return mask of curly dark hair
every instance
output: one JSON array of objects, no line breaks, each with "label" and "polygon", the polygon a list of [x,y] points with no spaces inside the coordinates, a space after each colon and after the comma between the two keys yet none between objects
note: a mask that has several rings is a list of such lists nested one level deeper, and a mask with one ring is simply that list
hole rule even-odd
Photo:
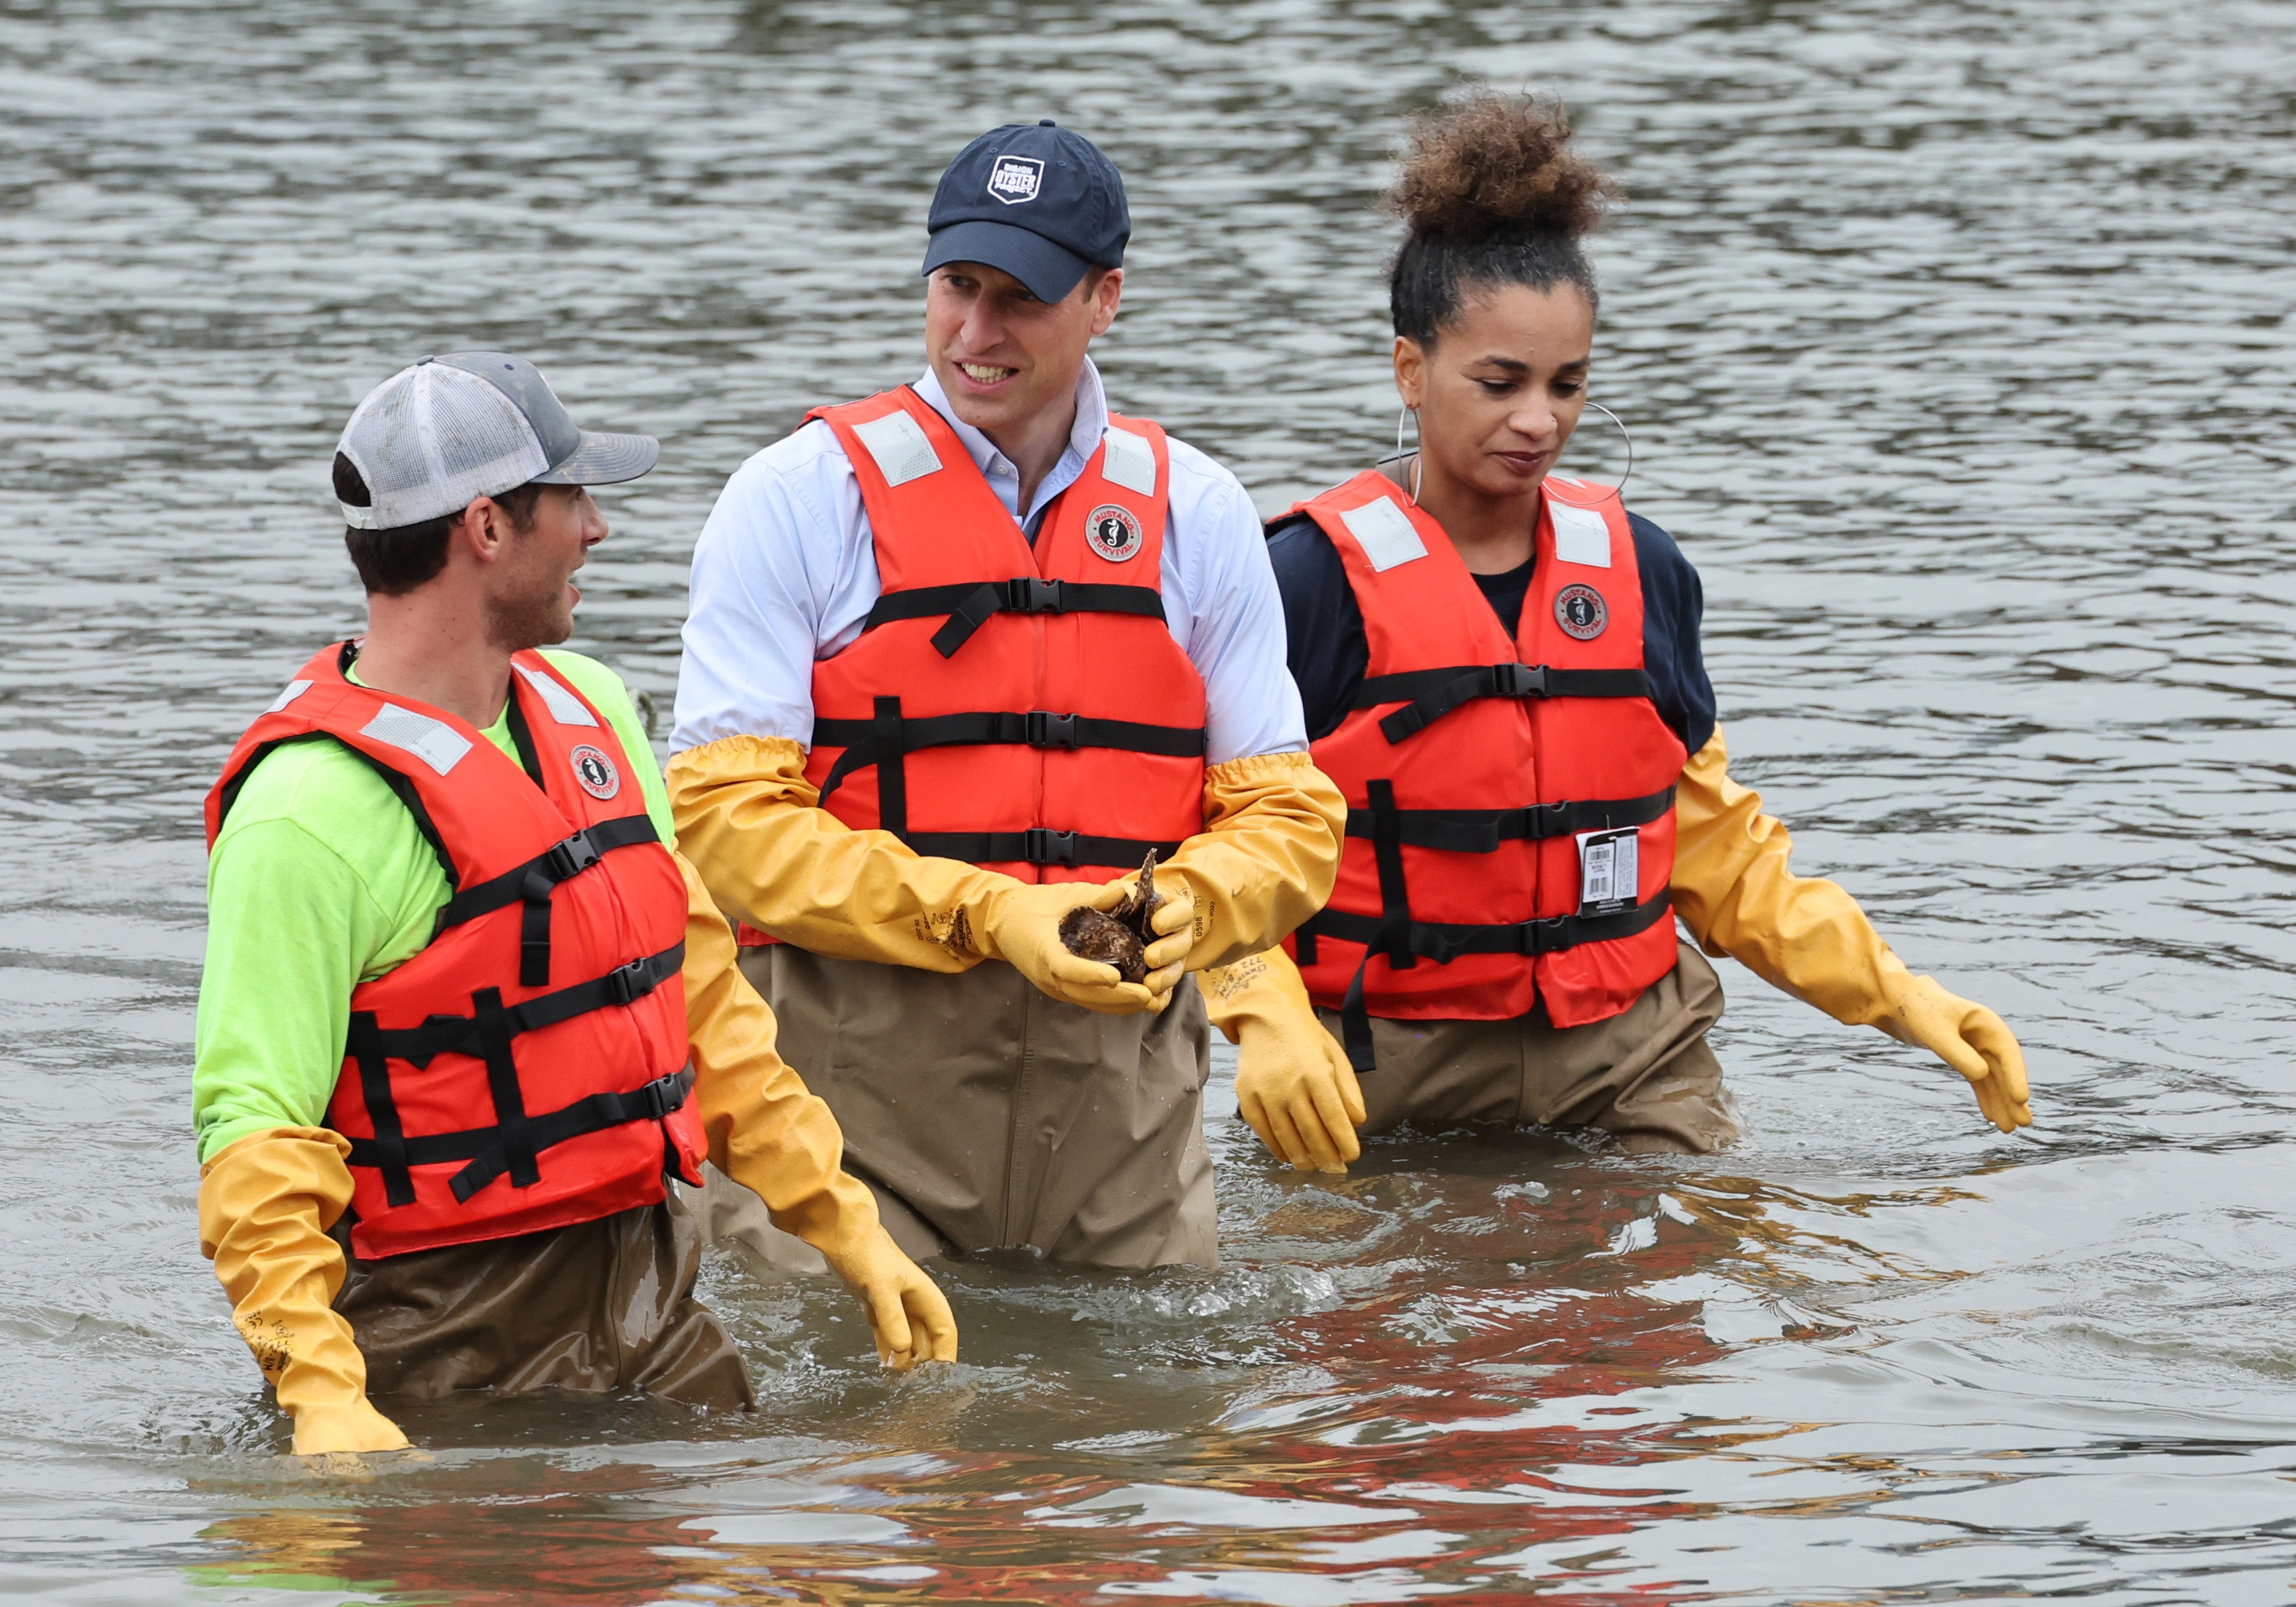
[{"label": "curly dark hair", "polygon": [[1570,148],[1569,118],[1557,102],[1481,93],[1453,107],[1422,115],[1387,204],[1409,227],[1391,273],[1390,302],[1395,332],[1430,346],[1459,313],[1467,287],[1522,284],[1542,291],[1563,282],[1576,286],[1595,305],[1599,299],[1595,275],[1578,242],[1603,223],[1620,187],[1596,166]]}]

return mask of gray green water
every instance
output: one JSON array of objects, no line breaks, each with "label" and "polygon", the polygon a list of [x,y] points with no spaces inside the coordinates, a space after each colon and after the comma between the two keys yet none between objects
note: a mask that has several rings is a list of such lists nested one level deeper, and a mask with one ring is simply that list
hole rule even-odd
[{"label": "gray green water", "polygon": [[[1923,1603],[2049,1595],[2133,1603],[2285,1602],[2296,1578],[2296,657],[2295,12],[2284,0],[1831,0],[1483,5],[1420,0],[421,5],[271,4],[0,5],[0,1595],[37,1602],[1413,1601]],[[1635,201],[1600,248],[1608,291],[1596,392],[1636,430],[1636,504],[1678,534],[1707,580],[1710,656],[1738,768],[1799,831],[1800,865],[1847,881],[1913,963],[2000,1009],[2030,1046],[2037,1127],[2014,1141],[1983,1127],[1955,1077],[1876,1035],[1838,1028],[1726,965],[1733,1007],[1718,1035],[1753,1136],[1710,1160],[1621,1160],[1535,1135],[1381,1142],[1345,1182],[1297,1181],[1267,1163],[1215,1085],[1226,1267],[1215,1275],[1092,1276],[984,1264],[949,1272],[967,1359],[939,1376],[882,1379],[841,1295],[709,1268],[768,1403],[740,1424],[648,1406],[504,1403],[408,1414],[432,1460],[346,1485],[300,1470],[196,1250],[185,1078],[202,936],[198,799],[232,737],[314,643],[358,617],[324,487],[331,439],[363,389],[422,351],[500,345],[536,355],[580,414],[663,436],[664,469],[610,504],[617,535],[589,570],[579,638],[668,707],[690,544],[726,472],[814,403],[863,393],[918,369],[920,217],[940,160],[993,122],[1053,115],[1101,139],[1128,172],[1138,228],[1124,316],[1102,352],[1116,397],[1230,461],[1269,510],[1345,474],[1392,437],[1375,193],[1405,114],[1464,75],[1563,91]]]}]

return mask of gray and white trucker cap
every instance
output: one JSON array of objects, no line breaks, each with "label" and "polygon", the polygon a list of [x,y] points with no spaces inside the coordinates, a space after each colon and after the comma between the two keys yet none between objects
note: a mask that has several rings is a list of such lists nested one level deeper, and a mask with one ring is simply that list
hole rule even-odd
[{"label": "gray and white trucker cap", "polygon": [[479,496],[496,496],[532,481],[555,485],[603,485],[635,480],[656,466],[660,444],[649,436],[586,431],[578,428],[539,371],[527,360],[499,352],[461,352],[427,357],[388,379],[364,399],[346,426],[338,446],[369,488],[371,506],[340,504],[346,523],[359,529],[394,529],[457,513]]}]

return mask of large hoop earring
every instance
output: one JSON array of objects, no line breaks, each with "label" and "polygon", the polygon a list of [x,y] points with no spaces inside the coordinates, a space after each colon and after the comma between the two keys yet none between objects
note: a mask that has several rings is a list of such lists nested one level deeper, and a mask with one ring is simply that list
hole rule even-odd
[{"label": "large hoop earring", "polygon": [[1416,426],[1416,411],[1405,403],[1398,414],[1395,452],[1399,461],[1404,455],[1404,423],[1406,417],[1414,422],[1414,449],[1412,455],[1412,471],[1406,491],[1407,499],[1417,505],[1418,492],[1423,470],[1423,441],[1419,437]]},{"label": "large hoop earring", "polygon": [[1589,399],[1585,405],[1603,414],[1619,430],[1626,443],[1627,459],[1625,470],[1614,489],[1614,494],[1622,499],[1625,488],[1632,473],[1634,463],[1634,447],[1630,433],[1619,415],[1604,406]]}]

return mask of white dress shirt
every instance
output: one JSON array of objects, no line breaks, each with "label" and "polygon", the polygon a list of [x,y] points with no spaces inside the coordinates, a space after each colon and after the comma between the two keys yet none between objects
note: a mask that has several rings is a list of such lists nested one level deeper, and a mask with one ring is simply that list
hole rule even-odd
[{"label": "white dress shirt", "polygon": [[[673,753],[734,735],[776,736],[811,745],[813,665],[853,643],[882,589],[858,480],[829,425],[816,419],[755,455],[733,474],[707,521],[694,552],[671,747]],[[1160,587],[1168,627],[1207,687],[1208,763],[1308,748],[1300,696],[1287,668],[1285,625],[1259,514],[1230,471],[1186,444],[1172,439]],[[931,371],[914,388],[947,422],[1006,510],[1032,532],[1046,504],[1079,478],[1108,425],[1108,407],[1097,369],[1086,359],[1077,384],[1077,419],[1061,459],[1037,488],[1023,520],[1017,469],[985,435],[960,420]]]}]

